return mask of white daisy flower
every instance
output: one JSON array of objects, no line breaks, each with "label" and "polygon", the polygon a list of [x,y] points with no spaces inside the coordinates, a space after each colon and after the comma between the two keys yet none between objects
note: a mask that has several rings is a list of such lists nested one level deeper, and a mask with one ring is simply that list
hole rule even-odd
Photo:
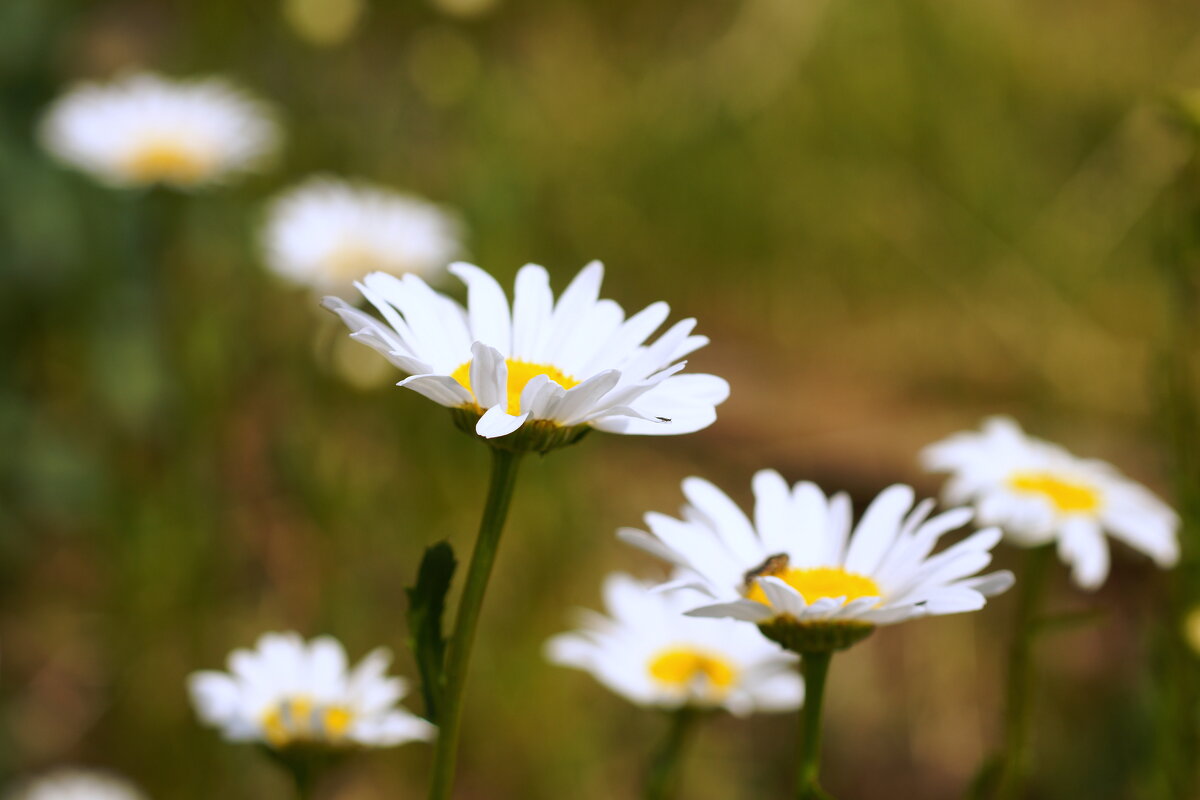
[{"label": "white daisy flower", "polygon": [[372,273],[356,286],[386,320],[386,324],[336,298],[326,298],[325,306],[339,315],[358,339],[376,350],[411,376],[398,383],[462,414],[457,417],[487,439],[502,438],[522,428],[531,441],[525,445],[517,437],[501,446],[542,451],[573,441],[590,428],[625,434],[684,434],[705,428],[716,419],[715,406],[726,399],[729,385],[719,377],[701,374],[680,375],[686,355],[709,342],[707,337],[692,335],[695,319],[681,320],[648,345],[646,341],[668,316],[668,304],[657,302],[627,319],[618,303],[598,297],[603,271],[598,261],[584,268],[555,302],[545,268],[527,264],[517,275],[512,309],[500,285],[480,268],[459,262],[449,269],[468,285],[468,308],[430,289],[419,277]]},{"label": "white daisy flower", "polygon": [[1114,467],[1102,461],[1077,458],[1054,444],[1026,435],[1015,421],[1000,416],[985,420],[981,432],[962,432],[927,447],[922,454],[923,465],[931,471],[951,473],[943,491],[947,503],[974,503],[981,524],[999,525],[1012,543],[1029,548],[1057,541],[1059,556],[1072,567],[1073,580],[1082,588],[1094,589],[1103,583],[1108,573],[1110,557],[1105,532],[1152,557],[1162,568],[1174,565],[1179,557],[1178,516],[1150,491],[1120,474]]},{"label": "white daisy flower", "polygon": [[434,737],[435,727],[396,705],[406,692],[405,681],[385,676],[392,656],[382,647],[368,654],[356,667],[348,670],[346,653],[340,643],[329,637],[319,637],[307,643],[296,633],[267,633],[259,639],[256,650],[235,650],[228,659],[229,673],[202,671],[189,677],[189,689],[199,718],[220,729],[229,741],[260,741],[280,751],[293,746],[341,749],[358,746],[385,747],[415,740],[428,740]]},{"label": "white daisy flower", "polygon": [[[622,528],[619,537],[677,565],[682,573],[676,584],[692,586],[718,602],[698,605],[688,612],[692,616],[730,617],[760,624],[769,636],[768,627],[805,628],[805,646],[791,649],[840,649],[870,632],[874,625],[891,624],[923,616],[981,610],[986,597],[1006,590],[1014,580],[1007,570],[979,577],[1001,535],[995,528],[980,531],[935,555],[931,554],[942,535],[965,525],[973,515],[969,509],[955,509],[930,517],[934,502],[926,499],[913,508],[914,490],[901,484],[888,488],[871,503],[852,533],[850,500],[843,492],[828,498],[814,483],[802,482],[790,487],[776,471],[762,470],[753,477],[755,508],[752,522],[731,499],[713,484],[693,476],[682,483],[687,502],[681,520],[651,512],[644,517],[651,532]],[[821,636],[833,637],[825,646]]]},{"label": "white daisy flower", "polygon": [[263,237],[268,263],[274,271],[290,281],[324,291],[342,291],[372,271],[434,275],[461,253],[460,227],[456,218],[438,206],[419,198],[383,188],[317,176],[280,196],[271,204]]},{"label": "white daisy flower", "polygon": [[731,620],[700,620],[682,614],[705,600],[703,595],[688,588],[662,592],[623,573],[613,573],[604,582],[604,600],[609,616],[584,611],[580,630],[555,636],[546,643],[546,658],[555,663],[587,671],[608,688],[636,704],[671,709],[689,707],[706,709],[723,708],[739,716],[754,712],[791,711],[801,706],[804,685],[797,671],[798,659],[770,643],[754,629]]},{"label": "white daisy flower", "polygon": [[12,796],[13,800],[145,800],[145,795],[127,781],[109,773],[73,768],[63,768],[34,779],[24,785]]},{"label": "white daisy flower", "polygon": [[117,187],[135,187],[162,183],[186,190],[256,168],[275,148],[280,134],[271,116],[260,103],[221,79],[174,81],[148,72],[123,76],[107,84],[84,83],[68,92],[51,106],[41,124],[40,137],[44,147],[59,160],[93,175],[100,181]]}]

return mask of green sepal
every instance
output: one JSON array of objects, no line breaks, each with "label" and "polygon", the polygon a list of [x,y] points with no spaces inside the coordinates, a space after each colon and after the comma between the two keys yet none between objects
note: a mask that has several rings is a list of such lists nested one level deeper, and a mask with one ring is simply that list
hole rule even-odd
[{"label": "green sepal", "polygon": [[316,788],[326,774],[336,767],[355,749],[352,745],[342,746],[334,746],[317,743],[302,742],[291,744],[281,749],[277,749],[267,744],[260,745],[259,750],[289,774],[296,787],[299,800],[307,800],[315,794]]},{"label": "green sepal", "polygon": [[444,673],[446,639],[443,633],[443,619],[447,596],[456,566],[453,550],[448,542],[442,541],[429,547],[422,558],[415,585],[405,590],[409,603],[407,614],[409,635],[408,641],[415,658],[420,678],[420,688],[424,699],[426,719],[436,725],[444,683]]},{"label": "green sepal", "polygon": [[551,451],[577,443],[593,429],[587,424],[566,427],[549,420],[528,420],[515,431],[507,435],[493,438],[480,437],[474,431],[481,414],[474,408],[460,407],[450,409],[452,417],[458,428],[494,448],[521,454],[534,452],[543,455]]},{"label": "green sepal", "polygon": [[757,626],[764,635],[787,650],[799,654],[833,652],[843,650],[864,639],[874,631],[875,625],[855,620],[824,620],[802,623],[790,616],[783,615],[761,623]]}]

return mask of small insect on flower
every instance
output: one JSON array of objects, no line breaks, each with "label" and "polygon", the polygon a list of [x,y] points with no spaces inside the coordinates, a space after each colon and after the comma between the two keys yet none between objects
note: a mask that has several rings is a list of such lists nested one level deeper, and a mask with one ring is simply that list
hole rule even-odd
[{"label": "small insect on flower", "polygon": [[129,74],[106,84],[89,83],[75,87],[53,103],[43,118],[39,133],[42,144],[57,159],[92,175],[99,181],[117,187],[137,187],[162,184],[186,191],[255,169],[276,149],[280,137],[277,125],[264,105],[225,81],[216,78],[178,81],[148,73]]},{"label": "small insect on flower", "polygon": [[31,780],[19,787],[12,796],[12,800],[145,800],[145,795],[129,782],[119,777],[103,772],[73,768],[63,768]]},{"label": "small insect on flower", "polygon": [[1077,458],[1059,446],[1027,435],[1014,420],[996,416],[985,421],[980,432],[962,432],[927,447],[921,457],[927,470],[950,473],[942,495],[951,504],[974,503],[980,523],[1000,526],[1011,543],[1028,548],[1056,542],[1060,558],[1071,566],[1073,579],[1083,589],[1100,587],[1109,573],[1110,557],[1105,532],[1150,556],[1160,567],[1171,567],[1178,559],[1178,516],[1150,491],[1120,474],[1114,467],[1102,461]]},{"label": "small insect on flower", "polygon": [[753,522],[715,485],[693,476],[682,483],[687,504],[679,520],[653,511],[644,517],[650,532],[625,528],[618,533],[622,539],[679,566],[680,575],[672,584],[693,587],[709,602],[696,602],[687,613],[692,616],[727,617],[757,623],[765,634],[797,653],[842,649],[869,634],[876,625],[891,624],[923,616],[979,610],[988,597],[1008,589],[1014,578],[1007,570],[979,577],[1001,535],[995,528],[980,531],[937,554],[931,555],[941,536],[968,523],[973,515],[969,509],[956,509],[931,517],[932,499],[914,506],[913,489],[899,484],[884,491],[871,503],[852,533],[850,500],[844,493],[828,497],[814,484],[803,482],[790,487],[776,471],[764,470],[754,476],[755,509]]},{"label": "small insect on flower", "polygon": [[684,706],[703,709],[721,708],[741,716],[749,713],[789,711],[800,707],[804,685],[797,671],[798,659],[770,643],[750,627],[731,620],[702,620],[684,616],[682,612],[704,602],[705,596],[691,589],[659,592],[651,584],[640,582],[625,574],[615,572],[604,581],[604,598],[609,617],[586,611],[578,631],[559,635],[546,642],[546,657],[554,663],[586,670],[612,691],[639,705],[676,709]]},{"label": "small insect on flower", "polygon": [[229,673],[202,671],[189,677],[189,689],[199,718],[220,729],[229,741],[259,741],[281,752],[290,748],[342,750],[358,747],[385,747],[416,740],[427,741],[435,736],[435,727],[396,705],[406,692],[405,681],[385,676],[391,657],[384,648],[371,652],[355,667],[349,670],[343,645],[329,637],[319,637],[307,643],[296,633],[266,633],[259,639],[255,650],[235,650],[228,659]]},{"label": "small insect on flower", "polygon": [[435,276],[462,252],[460,225],[455,215],[426,200],[384,188],[326,177],[315,177],[282,194],[271,204],[263,234],[264,247],[270,268],[287,280],[322,291],[344,291],[371,272],[380,271],[396,275],[413,272],[427,277]]},{"label": "small insect on flower", "polygon": [[518,271],[512,308],[499,284],[480,268],[459,262],[449,269],[468,285],[468,308],[431,289],[412,273],[401,278],[376,271],[356,285],[386,322],[331,296],[324,306],[339,315],[359,340],[411,375],[399,383],[456,412],[458,422],[504,449],[545,451],[574,441],[591,428],[622,434],[682,434],[704,429],[716,419],[715,407],[728,396],[728,384],[718,376],[682,373],[685,356],[708,343],[708,338],[692,334],[695,319],[681,320],[651,343],[646,341],[668,316],[669,307],[661,301],[626,319],[623,309],[611,300],[598,298],[603,271],[598,261],[585,267],[555,302],[545,268],[530,264]]}]

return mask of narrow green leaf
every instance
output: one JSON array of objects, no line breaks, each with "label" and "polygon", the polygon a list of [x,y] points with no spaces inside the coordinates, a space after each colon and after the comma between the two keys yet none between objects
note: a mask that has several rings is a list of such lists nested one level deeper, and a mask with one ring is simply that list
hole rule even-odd
[{"label": "narrow green leaf", "polygon": [[436,724],[444,681],[443,670],[446,641],[443,632],[443,619],[447,596],[456,566],[453,548],[445,541],[430,546],[426,551],[420,565],[415,586],[405,589],[409,602],[408,614],[409,645],[414,654],[419,672],[427,719]]}]

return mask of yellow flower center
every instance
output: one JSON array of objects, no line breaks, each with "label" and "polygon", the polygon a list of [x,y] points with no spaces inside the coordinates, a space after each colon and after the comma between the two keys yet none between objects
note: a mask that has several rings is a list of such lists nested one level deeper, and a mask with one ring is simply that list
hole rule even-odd
[{"label": "yellow flower center", "polygon": [[[551,365],[510,359],[506,359],[508,373],[507,384],[507,400],[506,409],[509,414],[520,415],[520,400],[522,392],[530,380],[540,375],[545,375],[564,389],[568,390],[578,385],[579,381]],[[469,376],[471,360],[457,367],[450,376],[474,395]]]},{"label": "yellow flower center", "polygon": [[358,279],[371,272],[388,268],[376,252],[355,242],[347,242],[340,245],[330,253],[325,263],[327,269],[331,277],[349,281]]},{"label": "yellow flower center", "polygon": [[1008,479],[1009,486],[1019,492],[1044,495],[1060,512],[1087,512],[1096,510],[1100,504],[1100,492],[1089,486],[1068,481],[1046,472],[1015,472]]},{"label": "yellow flower center", "polygon": [[132,178],[143,183],[166,182],[184,185],[193,184],[204,178],[210,171],[212,166],[210,160],[202,156],[196,149],[171,140],[161,140],[150,142],[134,151],[124,166]]},{"label": "yellow flower center", "polygon": [[797,591],[809,605],[823,598],[844,598],[844,603],[863,597],[879,597],[883,594],[877,583],[869,577],[847,571],[839,567],[791,568],[785,566],[779,571],[757,571],[750,577],[746,598],[770,606],[765,593],[754,578],[767,575],[779,578]]},{"label": "yellow flower center", "polygon": [[721,656],[685,646],[669,648],[659,652],[648,665],[649,674],[660,683],[673,688],[693,686],[722,694],[733,685],[737,677],[737,668]]},{"label": "yellow flower center", "polygon": [[267,742],[275,748],[282,748],[297,743],[314,743],[335,744],[344,738],[354,720],[354,713],[349,709],[339,705],[321,706],[315,705],[309,698],[302,696],[283,700],[265,713],[262,718],[262,725]]}]

